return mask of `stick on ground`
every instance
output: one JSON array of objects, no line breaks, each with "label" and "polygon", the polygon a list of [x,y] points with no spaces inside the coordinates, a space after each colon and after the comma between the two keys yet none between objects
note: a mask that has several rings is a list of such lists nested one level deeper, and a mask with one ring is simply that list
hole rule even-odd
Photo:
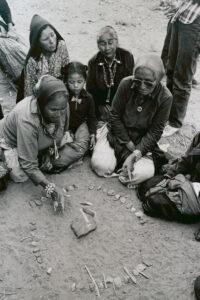
[{"label": "stick on ground", "polygon": [[95,292],[96,290],[97,297],[100,297],[100,294],[98,286],[96,282],[89,269],[85,264],[85,268],[91,280],[95,287]]},{"label": "stick on ground", "polygon": [[125,272],[130,278],[135,285],[136,283],[136,279],[125,266],[124,268],[123,268]]}]

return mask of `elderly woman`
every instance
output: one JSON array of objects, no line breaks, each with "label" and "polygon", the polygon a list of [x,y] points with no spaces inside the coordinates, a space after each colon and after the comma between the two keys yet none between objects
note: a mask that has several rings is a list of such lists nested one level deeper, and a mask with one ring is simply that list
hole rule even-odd
[{"label": "elderly woman", "polygon": [[90,59],[88,66],[88,74],[86,86],[88,91],[90,92],[94,99],[96,107],[96,114],[99,120],[107,121],[109,118],[110,107],[114,96],[121,80],[125,77],[132,75],[134,66],[134,62],[133,55],[128,51],[119,47],[118,44],[118,37],[116,31],[110,26],[106,26],[100,30],[97,39],[97,43],[99,51],[95,56]]},{"label": "elderly woman", "polygon": [[0,22],[0,65],[3,70],[15,84],[20,75],[24,65],[26,57],[27,51],[28,50],[26,46],[22,40],[17,34],[14,29],[14,23],[13,23],[11,11],[6,0],[0,0],[0,15],[2,19]]},{"label": "elderly woman", "polygon": [[[46,192],[47,196],[50,196],[54,202],[54,206],[60,204],[62,209],[63,196],[61,190],[47,179],[40,169],[45,153],[51,152],[51,164],[56,165],[58,159],[59,165],[59,160],[63,158],[63,152],[66,146],[66,140],[65,135],[68,130],[69,118],[68,92],[63,82],[47,74],[41,78],[37,85],[37,98],[32,96],[26,98],[16,105],[16,106],[5,118],[0,121],[0,149],[3,153],[2,157],[10,169],[11,167],[10,176],[16,182],[23,182],[29,178],[37,185],[41,185]],[[67,160],[69,164],[71,158]]]},{"label": "elderly woman", "polygon": [[[169,115],[172,99],[171,93],[161,82],[164,72],[164,68],[161,60],[158,56],[153,55],[140,58],[134,70],[134,75],[123,79],[119,86],[113,101],[112,106],[109,125],[108,140],[115,153],[116,161],[116,165],[112,164],[112,169],[110,166],[110,161],[104,162],[103,155],[95,155],[95,148],[92,160],[92,167],[99,175],[111,173],[116,169],[123,168],[122,176],[119,177],[123,183],[129,183],[136,185],[148,178],[153,176],[160,166],[165,160],[164,156],[157,143],[161,136]],[[98,139],[96,146],[98,149]]]},{"label": "elderly woman", "polygon": [[69,62],[69,57],[67,49],[65,42],[61,36],[53,26],[49,22],[42,18],[38,15],[34,15],[31,22],[30,29],[30,48],[28,54],[26,58],[25,66],[21,76],[17,98],[17,103],[24,98],[33,94],[35,85],[42,75],[49,74],[57,78],[62,79],[63,76],[62,71]]}]

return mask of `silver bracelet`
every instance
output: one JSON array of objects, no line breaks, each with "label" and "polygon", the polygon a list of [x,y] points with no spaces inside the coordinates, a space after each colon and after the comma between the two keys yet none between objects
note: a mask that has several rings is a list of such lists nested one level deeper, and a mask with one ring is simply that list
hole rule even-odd
[{"label": "silver bracelet", "polygon": [[49,198],[50,198],[54,191],[55,191],[55,187],[56,187],[54,183],[49,183],[45,188],[46,197]]}]

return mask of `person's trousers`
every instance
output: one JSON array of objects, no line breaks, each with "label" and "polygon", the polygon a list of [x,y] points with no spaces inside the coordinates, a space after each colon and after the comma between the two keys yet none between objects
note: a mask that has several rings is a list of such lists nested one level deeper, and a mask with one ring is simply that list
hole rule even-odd
[{"label": "person's trousers", "polygon": [[169,49],[171,37],[172,31],[172,26],[171,19],[170,19],[167,25],[167,31],[166,36],[165,38],[163,47],[161,55],[161,59],[162,59],[165,70],[166,70],[168,58],[169,53]]},{"label": "person's trousers", "polygon": [[184,24],[178,21],[172,24],[172,28],[167,65],[167,86],[172,93],[173,97],[173,101],[169,118],[169,124],[174,127],[180,128],[182,125],[185,115],[186,115],[187,107],[191,91],[193,77],[196,71],[197,60],[200,50],[200,16],[191,24]]},{"label": "person's trousers", "polygon": [[59,158],[55,160],[52,162],[53,168],[54,170],[58,169],[59,170],[63,170],[84,156],[89,147],[90,134],[89,133],[88,127],[85,122],[84,124],[80,125],[76,132],[75,131],[74,141],[65,145],[62,149],[59,150]]}]

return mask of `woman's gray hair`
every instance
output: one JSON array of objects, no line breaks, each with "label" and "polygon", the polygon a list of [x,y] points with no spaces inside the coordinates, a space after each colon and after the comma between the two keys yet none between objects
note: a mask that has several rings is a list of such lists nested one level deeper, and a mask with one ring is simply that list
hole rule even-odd
[{"label": "woman's gray hair", "polygon": [[99,40],[100,42],[102,36],[107,33],[111,35],[113,39],[117,40],[118,42],[118,37],[117,33],[113,27],[111,26],[106,26],[102,28],[101,28],[97,36],[97,43],[99,43]]}]

